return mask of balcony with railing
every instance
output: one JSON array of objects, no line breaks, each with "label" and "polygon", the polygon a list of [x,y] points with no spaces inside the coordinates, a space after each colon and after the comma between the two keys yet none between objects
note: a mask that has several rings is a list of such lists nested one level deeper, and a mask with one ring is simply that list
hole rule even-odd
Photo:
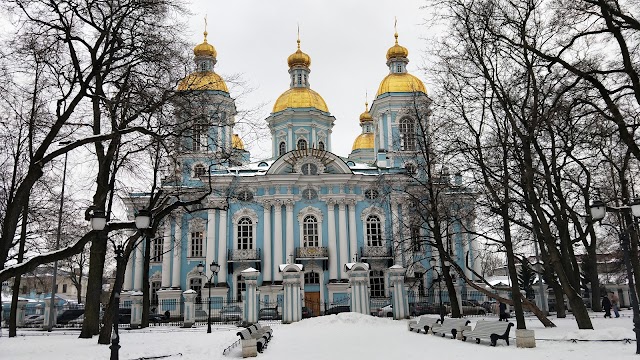
[{"label": "balcony with railing", "polygon": [[296,250],[296,260],[303,260],[324,259],[328,259],[328,247],[297,247]]},{"label": "balcony with railing", "polygon": [[228,262],[255,262],[261,260],[261,254],[260,249],[228,249]]},{"label": "balcony with railing", "polygon": [[391,246],[387,245],[380,246],[367,246],[361,247],[361,252],[360,257],[362,260],[377,259],[389,259],[393,258],[392,250]]}]

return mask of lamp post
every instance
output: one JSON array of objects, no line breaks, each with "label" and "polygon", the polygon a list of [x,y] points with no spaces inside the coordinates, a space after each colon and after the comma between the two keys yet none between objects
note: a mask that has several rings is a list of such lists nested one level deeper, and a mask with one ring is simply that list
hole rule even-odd
[{"label": "lamp post", "polygon": [[[209,266],[211,274],[208,278],[208,310],[207,329],[207,333],[211,333],[211,294],[212,280],[215,275],[219,272],[220,267],[214,260]],[[203,274],[204,272],[204,265],[201,263],[197,266],[200,273]]]},{"label": "lamp post", "polygon": [[150,267],[150,247],[151,249],[150,236],[146,230],[150,227],[152,218],[151,217],[151,212],[146,209],[138,209],[135,218],[135,227],[141,231],[144,247],[142,288],[143,292],[142,317],[142,321],[141,325],[144,327],[149,327],[150,299],[149,271]]},{"label": "lamp post", "polygon": [[[442,276],[438,270],[437,259],[432,257],[429,261],[429,262],[433,271],[435,271],[437,275],[438,275],[436,279],[433,280],[433,282],[437,282],[438,286],[439,302],[439,308],[440,320],[442,324],[445,316],[445,312],[443,306],[441,287]],[[447,266],[447,262],[445,259],[445,267]]]},{"label": "lamp post", "polygon": [[[640,354],[640,313],[637,296],[635,288],[633,270],[630,261],[630,244],[629,233],[634,224],[625,227],[621,225],[619,230],[617,230],[623,251],[624,261],[627,273],[629,290],[633,312],[634,331],[636,335],[636,354]],[[629,210],[635,218],[640,217],[640,199],[636,198],[632,203],[627,206],[615,207],[609,207],[603,202],[599,200],[594,201],[590,206],[591,218],[596,221],[600,221],[606,216],[606,212],[609,211],[620,213],[625,212],[628,214]],[[615,229],[611,224],[610,226]]]},{"label": "lamp post", "polygon": [[[68,152],[65,152],[64,161],[60,200],[59,210],[58,217],[58,225],[56,239],[55,250],[58,250],[61,238],[62,224],[62,218],[64,201],[64,197],[66,178],[67,162],[68,156]],[[57,259],[54,263],[52,278],[52,287],[50,303],[50,308],[48,325],[47,329],[48,333],[52,331],[54,324],[55,316],[54,318],[55,308],[55,297],[57,290],[57,273],[58,263]],[[62,146],[71,144],[71,141],[63,141],[58,144]]]}]

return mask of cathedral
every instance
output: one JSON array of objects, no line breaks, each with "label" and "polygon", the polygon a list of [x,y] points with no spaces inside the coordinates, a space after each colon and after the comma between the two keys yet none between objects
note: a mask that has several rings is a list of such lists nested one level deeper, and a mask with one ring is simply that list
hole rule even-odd
[{"label": "cathedral", "polygon": [[[166,188],[198,189],[212,186],[214,190],[204,201],[201,209],[177,212],[166,218],[156,238],[151,241],[150,282],[153,296],[163,298],[192,288],[203,297],[210,274],[209,264],[217,263],[219,267],[211,293],[211,298],[241,301],[245,287],[241,272],[250,268],[260,270],[257,287],[260,300],[266,303],[282,300],[284,276],[280,270],[285,264],[300,264],[302,302],[315,312],[321,311],[315,304],[338,302],[349,294],[346,263],[367,263],[369,268],[369,294],[372,299],[389,297],[389,266],[400,265],[406,269],[405,277],[408,291],[423,295],[434,279],[428,260],[436,254],[419,240],[428,236],[428,226],[415,222],[405,193],[391,191],[391,184],[405,183],[422,171],[418,151],[416,122],[429,119],[417,119],[409,109],[417,100],[428,105],[431,101],[422,80],[407,72],[408,50],[398,43],[398,33],[386,54],[387,76],[382,79],[371,107],[367,103],[359,119],[361,134],[354,140],[351,154],[341,156],[332,152],[332,128],[336,120],[322,96],[311,88],[311,57],[302,51],[299,38],[296,50],[287,59],[291,86],[277,98],[266,121],[271,134],[271,158],[254,161],[234,130],[235,103],[224,80],[215,71],[217,53],[204,32],[204,42],[194,47],[195,70],[179,83],[177,89],[197,99],[184,106],[195,104],[206,115],[194,120],[179,113],[175,115],[182,129],[174,174],[162,180]],[[463,254],[469,254],[474,268],[476,248],[461,229],[474,225],[470,216],[463,224],[454,224],[449,239],[450,253],[463,264]],[[123,293],[142,289],[144,251],[140,245],[128,261]],[[138,202],[133,193],[128,201],[131,217]],[[460,175],[455,175],[450,182],[452,187],[463,188]],[[198,271],[199,263],[204,265],[205,272]]]}]

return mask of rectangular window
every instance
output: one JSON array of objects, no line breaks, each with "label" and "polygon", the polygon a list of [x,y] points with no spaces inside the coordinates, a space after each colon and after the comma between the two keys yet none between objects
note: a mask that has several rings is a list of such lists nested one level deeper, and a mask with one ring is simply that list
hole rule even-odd
[{"label": "rectangular window", "polygon": [[370,273],[370,293],[372,298],[379,297],[385,297],[384,288],[384,275],[382,271],[371,270]]},{"label": "rectangular window", "polygon": [[412,226],[410,229],[411,244],[413,245],[413,250],[417,252],[421,251],[422,248],[421,243],[420,231],[420,227],[416,226]]},{"label": "rectangular window", "polygon": [[161,262],[163,259],[163,239],[164,238],[161,237],[153,239],[152,246],[152,260],[150,261],[157,262]]},{"label": "rectangular window", "polygon": [[253,226],[251,221],[247,218],[242,218],[237,226],[237,230],[238,250],[247,250],[253,248]]},{"label": "rectangular window", "polygon": [[191,257],[202,257],[203,255],[203,232],[201,231],[195,231],[191,233]]},{"label": "rectangular window", "polygon": [[67,293],[67,284],[63,284],[62,287],[62,293]]}]

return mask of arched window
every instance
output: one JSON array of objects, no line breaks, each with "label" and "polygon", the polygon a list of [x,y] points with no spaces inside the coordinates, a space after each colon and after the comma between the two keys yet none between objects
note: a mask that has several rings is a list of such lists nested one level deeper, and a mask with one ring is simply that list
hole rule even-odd
[{"label": "arched window", "polygon": [[318,247],[319,245],[318,226],[318,222],[315,216],[311,215],[306,215],[303,221],[303,247]]},{"label": "arched window", "polygon": [[206,169],[204,165],[202,164],[196,164],[193,169],[194,177],[200,177],[205,175],[206,171]]},{"label": "arched window", "polygon": [[307,284],[320,284],[320,277],[319,273],[315,272],[308,272],[304,274],[304,283]]},{"label": "arched window", "polygon": [[303,150],[307,149],[307,141],[304,139],[299,139],[297,143],[297,149],[299,150]]},{"label": "arched window", "polygon": [[320,141],[318,143],[318,149],[323,151],[325,150],[325,146],[324,142]]},{"label": "arched window", "polygon": [[381,221],[377,215],[369,215],[366,220],[367,244],[369,246],[382,246],[382,240]]},{"label": "arched window", "polygon": [[237,246],[239,250],[248,249],[253,249],[253,223],[251,219],[247,217],[243,217],[238,221],[237,230]]},{"label": "arched window", "polygon": [[242,275],[238,275],[236,279],[237,279],[237,301],[242,301],[242,292],[245,291],[246,291],[246,284],[243,278],[242,279]]},{"label": "arched window", "polygon": [[195,277],[190,279],[189,286],[190,289],[196,291],[197,293],[196,300],[195,298],[196,303],[200,304],[202,299],[201,297],[202,283],[202,279],[198,277]]},{"label": "arched window", "polygon": [[372,298],[381,297],[385,297],[384,286],[384,273],[379,270],[370,270],[370,295]]},{"label": "arched window", "polygon": [[303,174],[306,175],[317,175],[318,173],[318,168],[316,164],[310,163],[305,163],[307,164],[303,164],[301,168]]},{"label": "arched window", "polygon": [[400,131],[402,150],[407,151],[416,151],[416,133],[415,124],[413,120],[408,118],[405,118],[400,121],[399,133]]},{"label": "arched window", "polygon": [[284,141],[279,143],[279,155],[280,156],[286,153],[286,145]]}]

